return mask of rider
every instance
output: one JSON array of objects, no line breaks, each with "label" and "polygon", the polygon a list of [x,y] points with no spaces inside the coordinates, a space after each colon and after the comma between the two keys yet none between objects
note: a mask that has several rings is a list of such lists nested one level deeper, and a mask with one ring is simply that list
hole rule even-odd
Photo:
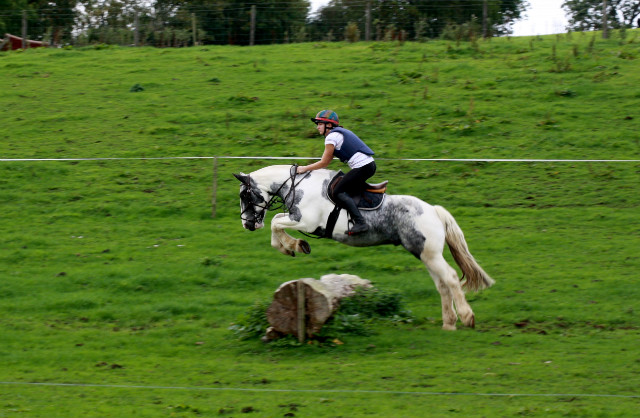
[{"label": "rider", "polygon": [[376,166],[373,156],[374,152],[357,136],[352,132],[340,126],[338,116],[333,110],[323,110],[310,120],[316,123],[318,132],[325,137],[325,148],[321,160],[306,166],[297,167],[297,173],[302,173],[327,167],[335,156],[348,164],[351,169],[335,189],[334,194],[343,206],[350,214],[355,224],[347,234],[353,235],[366,232],[369,228],[351,196],[363,189],[367,180],[375,174]]}]

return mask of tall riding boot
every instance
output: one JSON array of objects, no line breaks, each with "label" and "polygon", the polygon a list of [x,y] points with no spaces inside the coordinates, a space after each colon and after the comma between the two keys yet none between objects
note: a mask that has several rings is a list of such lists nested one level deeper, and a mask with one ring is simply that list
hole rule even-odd
[{"label": "tall riding boot", "polygon": [[359,210],[357,206],[351,197],[346,192],[342,192],[336,196],[340,201],[351,216],[354,223],[353,227],[349,230],[348,230],[347,234],[352,235],[360,234],[369,230],[369,226],[365,223],[364,219]]}]

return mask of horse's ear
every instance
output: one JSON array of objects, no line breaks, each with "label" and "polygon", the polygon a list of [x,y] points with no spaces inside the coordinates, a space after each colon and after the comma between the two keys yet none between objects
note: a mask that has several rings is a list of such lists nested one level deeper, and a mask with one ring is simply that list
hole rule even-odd
[{"label": "horse's ear", "polygon": [[237,174],[233,174],[238,180],[244,184],[248,184],[250,183],[249,178],[249,176],[241,172],[242,173]]}]

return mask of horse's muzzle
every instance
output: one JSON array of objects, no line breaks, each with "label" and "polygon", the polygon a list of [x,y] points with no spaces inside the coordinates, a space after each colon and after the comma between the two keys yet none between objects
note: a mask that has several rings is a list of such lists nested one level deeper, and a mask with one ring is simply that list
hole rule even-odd
[{"label": "horse's muzzle", "polygon": [[254,231],[258,229],[260,229],[264,227],[264,222],[257,223],[255,222],[244,222],[243,225],[244,228],[249,230],[250,231]]}]

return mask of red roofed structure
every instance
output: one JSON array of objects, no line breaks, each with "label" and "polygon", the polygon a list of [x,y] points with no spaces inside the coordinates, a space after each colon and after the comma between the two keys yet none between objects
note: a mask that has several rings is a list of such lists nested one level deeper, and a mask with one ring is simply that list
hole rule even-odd
[{"label": "red roofed structure", "polygon": [[[13,35],[9,34],[5,34],[5,38],[0,40],[0,50],[4,51],[9,50],[13,50],[22,49],[23,38]],[[46,47],[50,45],[45,42],[39,41],[27,40],[27,48],[31,48]]]}]

